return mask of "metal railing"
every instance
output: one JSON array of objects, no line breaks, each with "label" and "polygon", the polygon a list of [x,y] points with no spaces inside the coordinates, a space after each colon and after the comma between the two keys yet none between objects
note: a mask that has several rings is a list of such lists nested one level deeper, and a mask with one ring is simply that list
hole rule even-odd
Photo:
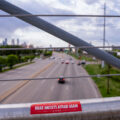
[{"label": "metal railing", "polygon": [[120,15],[96,15],[82,14],[84,15],[80,14],[19,14],[21,15],[17,14],[14,14],[10,15],[0,15],[0,17],[30,17],[34,16],[47,17],[102,17],[115,18],[119,18],[120,16]]},{"label": "metal railing", "polygon": [[88,49],[92,48],[90,49],[97,48],[105,48],[118,49],[120,48],[120,46],[78,46],[76,47],[46,47],[32,48],[0,48],[0,51],[9,50],[36,50],[49,49],[63,49],[76,48],[84,49]]},{"label": "metal railing", "polygon": [[[120,118],[120,97],[115,97],[113,98],[99,98],[82,100],[62,101],[43,103],[38,103],[12,104],[0,105],[0,120],[4,119],[4,120],[8,119],[6,120],[49,120],[47,119],[54,120],[119,120]],[[60,105],[64,105],[69,106],[67,105],[72,105],[75,107],[71,109],[63,106],[62,107],[64,108],[57,107],[56,109],[55,106],[59,106]],[[47,111],[45,111],[41,109],[44,105],[44,109],[47,109]],[[54,108],[52,107],[53,105],[54,107]],[[76,106],[74,106],[75,104]],[[76,107],[76,109],[74,108]]]}]

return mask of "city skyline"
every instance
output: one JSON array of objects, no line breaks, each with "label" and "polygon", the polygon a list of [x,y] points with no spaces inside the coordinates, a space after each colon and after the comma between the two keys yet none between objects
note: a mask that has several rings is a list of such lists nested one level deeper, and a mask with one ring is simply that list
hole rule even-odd
[{"label": "city skyline", "polygon": [[[38,1],[39,0],[30,0],[32,1],[26,0],[20,0],[16,1],[12,0],[8,0],[8,2],[10,2],[34,14],[74,14],[72,15],[79,14],[99,14],[103,15],[104,11],[104,5],[105,1],[103,0],[73,0],[68,2],[68,0],[45,0],[47,1],[42,0]],[[3,31],[0,35],[0,40],[6,37],[7,35],[11,40],[13,35],[17,38],[20,38],[23,43],[25,41],[30,44],[34,44],[36,46],[49,46],[49,44],[52,44],[52,46],[67,46],[68,44],[57,38],[24,22],[15,18],[4,18],[0,19],[0,26],[1,26],[0,30]],[[102,45],[103,37],[103,22],[104,24],[103,18],[90,18],[62,17],[57,18],[55,17],[45,17],[42,19],[44,19],[53,24],[65,30],[82,39],[90,43],[91,42],[95,45]],[[118,45],[119,43],[119,27],[120,25],[119,18],[107,18],[106,21],[107,26],[106,27],[106,40],[109,41],[110,45]],[[113,15],[118,15],[119,13],[119,7],[120,5],[118,0],[114,1],[110,1],[106,0],[106,14]],[[2,14],[6,14],[5,12],[1,11],[0,12]],[[114,4],[118,3],[116,6]]]}]

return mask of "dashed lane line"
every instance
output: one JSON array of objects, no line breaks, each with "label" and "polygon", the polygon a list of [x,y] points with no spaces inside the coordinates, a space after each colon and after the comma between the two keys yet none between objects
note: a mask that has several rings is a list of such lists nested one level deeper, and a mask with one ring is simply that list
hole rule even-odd
[{"label": "dashed lane line", "polygon": [[[0,97],[0,102],[4,101],[6,98],[13,94],[21,88],[26,85],[29,81],[30,80],[25,80],[27,81],[23,81],[18,84],[12,88],[3,93]],[[51,63],[46,66],[41,70],[38,72],[34,74],[27,78],[31,79],[36,77],[41,74],[41,73],[45,71],[51,66],[55,63],[53,62]]]}]

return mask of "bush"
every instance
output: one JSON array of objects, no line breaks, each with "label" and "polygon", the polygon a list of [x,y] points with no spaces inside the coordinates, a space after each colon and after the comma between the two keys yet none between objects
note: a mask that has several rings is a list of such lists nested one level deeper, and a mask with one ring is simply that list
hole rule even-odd
[{"label": "bush", "polygon": [[25,57],[21,57],[21,63],[23,62],[27,62],[26,61]]},{"label": "bush", "polygon": [[6,66],[6,58],[0,56],[0,72],[2,72],[2,68]]},{"label": "bush", "polygon": [[13,68],[13,64],[14,66],[18,61],[18,57],[15,55],[8,55],[7,59],[7,63],[11,70]]},{"label": "bush", "polygon": [[111,74],[108,72],[110,72],[112,67],[109,65],[107,63],[103,69],[101,69],[101,74]]},{"label": "bush", "polygon": [[26,56],[23,58],[22,59],[23,62],[28,62],[29,59],[31,63],[35,57],[36,56],[32,55],[30,56]]},{"label": "bush", "polygon": [[46,56],[51,56],[52,55],[52,51],[45,51],[43,55]]},{"label": "bush", "polygon": [[29,56],[25,56],[24,59],[25,62],[29,62],[27,61],[31,58]]},{"label": "bush", "polygon": [[35,57],[36,56],[29,56],[30,60],[31,63]]},{"label": "bush", "polygon": [[38,50],[38,53],[39,55],[43,53],[43,50]]}]

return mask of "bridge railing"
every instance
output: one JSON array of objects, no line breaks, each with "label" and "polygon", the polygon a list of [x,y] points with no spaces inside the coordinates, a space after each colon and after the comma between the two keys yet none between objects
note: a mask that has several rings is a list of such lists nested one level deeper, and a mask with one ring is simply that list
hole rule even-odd
[{"label": "bridge railing", "polygon": [[120,97],[115,97],[111,98],[100,98],[81,100],[63,101],[49,102],[45,103],[45,102],[38,103],[34,103],[16,104],[10,104],[0,105],[0,120],[40,120],[80,120],[119,120],[120,118]]}]

